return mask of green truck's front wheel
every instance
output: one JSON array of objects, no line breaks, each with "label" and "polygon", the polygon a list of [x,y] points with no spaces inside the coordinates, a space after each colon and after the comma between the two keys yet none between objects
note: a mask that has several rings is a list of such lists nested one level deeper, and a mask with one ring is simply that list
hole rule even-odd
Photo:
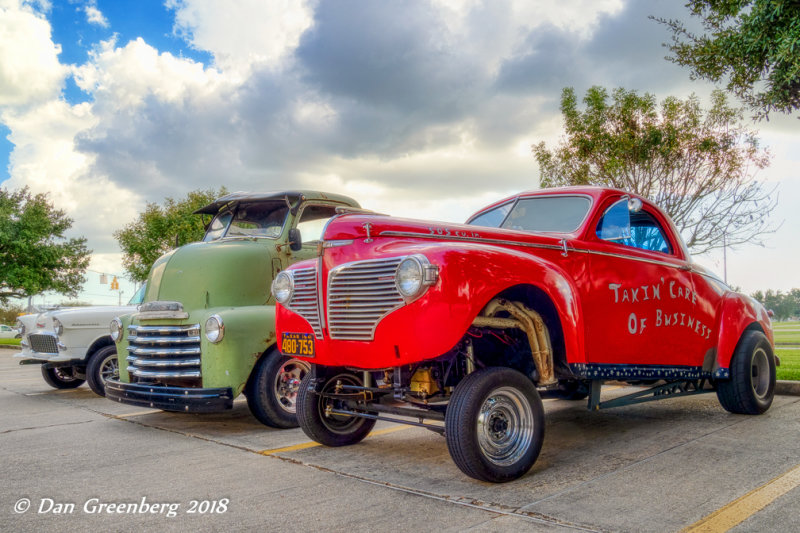
[{"label": "green truck's front wheel", "polygon": [[274,350],[261,357],[254,369],[246,391],[248,406],[252,414],[262,423],[269,426],[284,429],[297,427],[296,404],[297,395],[302,379],[309,370],[309,365],[303,361],[283,356],[278,350]]}]

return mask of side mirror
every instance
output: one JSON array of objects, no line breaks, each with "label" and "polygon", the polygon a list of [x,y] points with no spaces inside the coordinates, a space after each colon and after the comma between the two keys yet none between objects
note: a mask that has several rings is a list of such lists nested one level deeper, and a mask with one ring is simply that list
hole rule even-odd
[{"label": "side mirror", "polygon": [[302,246],[302,239],[300,231],[298,228],[290,228],[288,235],[289,243],[290,250],[295,251],[301,250]]},{"label": "side mirror", "polygon": [[624,197],[607,209],[602,218],[602,225],[599,232],[600,239],[613,241],[631,238],[630,210],[628,197]]}]

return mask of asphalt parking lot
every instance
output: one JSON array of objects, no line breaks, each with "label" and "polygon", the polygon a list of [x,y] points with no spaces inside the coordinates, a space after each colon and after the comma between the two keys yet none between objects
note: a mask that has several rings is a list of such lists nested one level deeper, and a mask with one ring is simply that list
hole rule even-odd
[{"label": "asphalt parking lot", "polygon": [[[124,531],[233,530],[295,531],[300,530],[359,531],[685,531],[800,531],[797,507],[800,497],[800,396],[778,396],[768,414],[754,417],[727,414],[712,394],[674,399],[598,412],[587,412],[585,402],[545,400],[547,422],[545,443],[539,461],[528,475],[512,483],[497,485],[467,479],[451,461],[443,437],[424,429],[379,423],[374,433],[358,445],[333,449],[312,444],[301,430],[273,430],[256,422],[241,399],[230,413],[207,415],[176,414],[121,405],[94,395],[86,385],[74,390],[56,391],[45,384],[37,366],[18,366],[9,349],[0,350],[0,531],[83,531],[89,529]],[[608,397],[628,392],[626,388],[609,386]]]}]

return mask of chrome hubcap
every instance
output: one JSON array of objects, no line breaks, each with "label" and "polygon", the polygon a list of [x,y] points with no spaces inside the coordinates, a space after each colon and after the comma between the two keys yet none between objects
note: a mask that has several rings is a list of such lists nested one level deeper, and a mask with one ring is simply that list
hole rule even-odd
[{"label": "chrome hubcap", "polygon": [[532,409],[527,399],[515,388],[503,387],[496,390],[486,399],[481,407],[478,415],[477,426],[478,443],[483,455],[494,464],[501,466],[507,466],[516,463],[529,449],[533,440],[534,426],[534,421]]},{"label": "chrome hubcap", "polygon": [[66,382],[70,381],[74,381],[77,379],[73,374],[72,368],[65,370],[64,368],[56,367],[54,371],[55,376],[59,379]]},{"label": "chrome hubcap", "polygon": [[765,398],[769,389],[770,383],[770,376],[768,355],[763,348],[757,348],[755,351],[751,360],[751,386],[755,396],[760,399]]},{"label": "chrome hubcap", "polygon": [[117,355],[115,354],[109,356],[105,358],[101,365],[100,370],[100,378],[104,384],[108,379],[119,379],[119,371]]},{"label": "chrome hubcap", "polygon": [[295,413],[297,396],[302,379],[310,368],[308,364],[302,361],[294,359],[290,359],[284,363],[278,373],[275,384],[275,395],[279,403],[284,410],[290,413]]}]

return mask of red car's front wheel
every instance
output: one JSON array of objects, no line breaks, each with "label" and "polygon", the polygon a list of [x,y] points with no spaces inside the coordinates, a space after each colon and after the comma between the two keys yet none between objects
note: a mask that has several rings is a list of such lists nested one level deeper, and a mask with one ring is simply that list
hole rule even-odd
[{"label": "red car's front wheel", "polygon": [[505,482],[521,477],[532,467],[538,457],[544,439],[544,412],[540,396],[531,380],[518,371],[508,368],[494,367],[479,370],[470,374],[457,385],[447,409],[445,420],[445,431],[448,448],[455,463],[464,473],[476,479],[493,482]]}]

